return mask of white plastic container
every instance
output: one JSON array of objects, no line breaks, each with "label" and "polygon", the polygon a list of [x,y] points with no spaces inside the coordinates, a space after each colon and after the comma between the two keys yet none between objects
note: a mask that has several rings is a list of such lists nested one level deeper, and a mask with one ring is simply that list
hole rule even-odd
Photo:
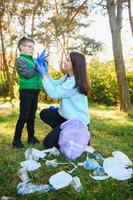
[{"label": "white plastic container", "polygon": [[55,174],[54,175],[50,177],[49,182],[56,190],[63,188],[67,186],[71,183],[72,179],[72,176],[64,171],[60,171],[59,173]]}]

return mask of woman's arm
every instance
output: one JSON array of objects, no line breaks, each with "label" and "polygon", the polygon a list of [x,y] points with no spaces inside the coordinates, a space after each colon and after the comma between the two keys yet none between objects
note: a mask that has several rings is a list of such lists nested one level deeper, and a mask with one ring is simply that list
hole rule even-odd
[{"label": "woman's arm", "polygon": [[74,93],[76,89],[74,88],[75,84],[75,80],[73,76],[73,78],[67,78],[67,80],[62,83],[57,85],[53,85],[48,77],[48,76],[45,75],[42,82],[43,84],[43,86],[45,90],[49,97],[54,98],[61,98],[70,97]]},{"label": "woman's arm", "polygon": [[66,78],[66,76],[64,76],[59,79],[55,80],[49,75],[47,76],[49,80],[53,86],[57,86],[59,84],[63,83]]}]

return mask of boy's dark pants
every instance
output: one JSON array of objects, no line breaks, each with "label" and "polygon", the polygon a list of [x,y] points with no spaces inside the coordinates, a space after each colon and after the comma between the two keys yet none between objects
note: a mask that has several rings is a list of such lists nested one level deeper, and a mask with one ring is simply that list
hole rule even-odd
[{"label": "boy's dark pants", "polygon": [[14,140],[20,140],[21,138],[23,128],[26,122],[27,124],[28,139],[34,137],[34,132],[35,114],[37,109],[38,99],[39,90],[31,89],[23,89],[25,90],[20,90],[20,98],[19,96],[20,102],[20,112],[19,117],[17,122],[14,136]]}]

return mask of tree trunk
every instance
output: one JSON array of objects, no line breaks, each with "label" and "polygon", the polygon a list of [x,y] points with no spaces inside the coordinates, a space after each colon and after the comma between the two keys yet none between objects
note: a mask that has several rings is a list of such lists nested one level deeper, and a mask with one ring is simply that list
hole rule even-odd
[{"label": "tree trunk", "polygon": [[35,24],[35,20],[36,12],[39,6],[37,1],[33,8],[32,11],[33,9],[32,13],[32,17],[31,30],[31,38],[33,38],[34,34]]},{"label": "tree trunk", "polygon": [[13,86],[11,77],[10,76],[9,68],[8,67],[5,55],[6,55],[4,44],[3,34],[2,27],[2,17],[0,17],[0,35],[2,50],[3,64],[3,65],[5,68],[5,70],[8,82],[9,89],[10,101],[12,104],[12,100],[14,97]]},{"label": "tree trunk", "polygon": [[[130,24],[132,35],[133,37],[133,13],[131,12],[133,12],[131,4],[131,0],[128,0],[128,11]],[[132,3],[133,5],[133,2]]]},{"label": "tree trunk", "polygon": [[[121,31],[122,13],[122,3],[118,1],[116,6],[114,0],[107,0],[107,8],[108,12],[109,20],[111,31],[112,38],[113,52],[114,56],[115,68],[117,76],[118,85],[120,101],[120,110],[126,111],[130,111],[132,108],[132,106],[129,91],[127,82],[126,78],[125,65],[123,57],[122,45],[121,38]],[[117,9],[116,11],[116,7],[117,5]]]}]

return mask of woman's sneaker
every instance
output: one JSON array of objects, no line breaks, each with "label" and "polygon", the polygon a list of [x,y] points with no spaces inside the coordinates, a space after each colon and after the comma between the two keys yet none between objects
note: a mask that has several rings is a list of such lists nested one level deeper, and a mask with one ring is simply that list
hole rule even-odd
[{"label": "woman's sneaker", "polygon": [[13,148],[24,148],[24,146],[21,141],[22,140],[13,140],[12,145]]},{"label": "woman's sneaker", "polygon": [[27,144],[31,144],[34,145],[40,143],[38,139],[35,137],[31,138],[28,138],[27,143]]}]

